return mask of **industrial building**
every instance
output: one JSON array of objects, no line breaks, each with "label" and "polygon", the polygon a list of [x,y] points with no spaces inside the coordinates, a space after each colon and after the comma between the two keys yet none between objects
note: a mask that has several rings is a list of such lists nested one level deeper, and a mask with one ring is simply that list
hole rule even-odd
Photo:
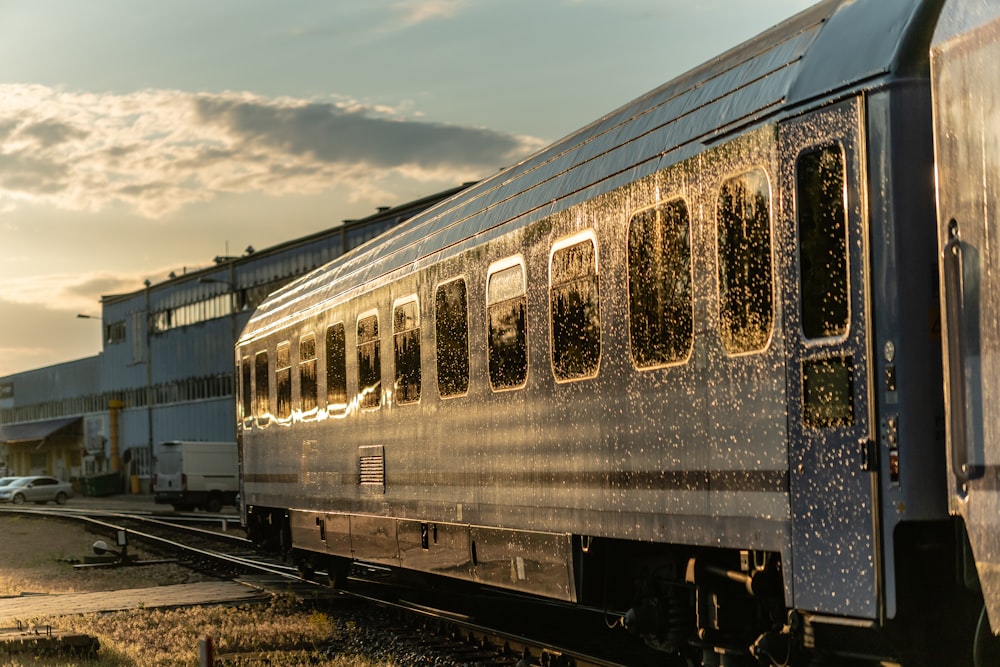
[{"label": "industrial building", "polygon": [[274,289],[307,273],[463,189],[467,184],[398,206],[379,208],[376,214],[357,220],[348,220],[325,231],[260,250],[248,248],[239,256],[217,256],[210,266],[170,276],[162,282],[146,281],[144,287],[131,293],[101,297],[102,351],[96,356],[0,377],[0,473],[11,475],[47,474],[76,483],[86,494],[87,480],[116,473],[135,491],[147,491],[156,443],[171,440],[234,440],[235,420],[233,343],[256,306]]}]

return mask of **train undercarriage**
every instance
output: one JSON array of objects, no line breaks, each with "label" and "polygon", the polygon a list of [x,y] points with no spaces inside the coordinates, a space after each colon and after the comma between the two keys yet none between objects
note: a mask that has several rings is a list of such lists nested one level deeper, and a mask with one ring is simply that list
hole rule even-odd
[{"label": "train undercarriage", "polygon": [[[698,547],[573,536],[574,605],[603,610],[614,632],[626,632],[665,655],[666,664],[734,667],[748,665],[796,666],[853,665],[899,665],[925,667],[953,664],[983,665],[1000,664],[1000,646],[982,615],[982,599],[960,521],[905,524],[896,533],[897,568],[895,586],[897,605],[895,618],[875,620],[844,618],[786,606],[782,556],[776,552]],[[247,534],[262,551],[284,556],[309,576],[322,572],[333,586],[345,586],[352,558],[293,547],[291,523],[286,509],[253,508],[248,514]],[[446,587],[469,583],[416,571],[423,585]],[[396,568],[397,574],[405,577],[407,569]]]}]

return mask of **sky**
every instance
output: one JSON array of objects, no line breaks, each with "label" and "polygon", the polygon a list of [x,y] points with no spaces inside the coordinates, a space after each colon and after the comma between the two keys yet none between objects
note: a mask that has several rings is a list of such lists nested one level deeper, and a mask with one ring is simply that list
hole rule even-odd
[{"label": "sky", "polygon": [[494,173],[813,4],[811,0],[181,0],[0,0],[0,376],[98,354],[101,347],[101,321],[75,317],[79,313],[100,317],[100,296],[138,291],[146,279],[161,283],[171,271],[205,267],[218,255],[240,254],[248,245],[260,249],[315,232]]}]

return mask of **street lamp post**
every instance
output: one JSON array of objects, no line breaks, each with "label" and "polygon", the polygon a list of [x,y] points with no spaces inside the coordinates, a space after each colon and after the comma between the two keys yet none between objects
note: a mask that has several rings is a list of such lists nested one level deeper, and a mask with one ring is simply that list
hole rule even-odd
[{"label": "street lamp post", "polygon": [[152,479],[152,470],[154,454],[153,425],[153,396],[151,348],[151,331],[153,320],[151,309],[151,281],[147,278],[144,282],[145,290],[145,351],[146,373],[146,393],[148,452],[149,482],[151,491]]}]

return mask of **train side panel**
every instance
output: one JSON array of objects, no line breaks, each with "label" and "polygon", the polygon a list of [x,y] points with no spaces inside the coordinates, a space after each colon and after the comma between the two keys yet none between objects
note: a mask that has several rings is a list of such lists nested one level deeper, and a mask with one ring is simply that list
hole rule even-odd
[{"label": "train side panel", "polygon": [[932,53],[932,69],[938,197],[938,236],[941,253],[944,334],[946,342],[947,469],[951,511],[964,519],[992,628],[1000,629],[1000,398],[1000,350],[997,345],[1000,328],[1000,249],[1000,226],[996,215],[1000,207],[1000,8],[994,4],[963,1],[949,2],[936,33]]},{"label": "train side panel", "polygon": [[[1000,93],[984,83],[1000,79],[1000,7],[980,0],[827,0],[763,36],[672,82],[277,293],[255,313],[238,344],[240,432],[248,531],[257,543],[319,568],[359,560],[628,612],[634,632],[663,650],[684,652],[690,663],[805,662],[795,651],[816,648],[820,662],[855,653],[884,664],[964,664],[1000,621],[1000,454],[993,411],[1000,360],[991,348],[1000,317],[994,212],[1000,204]],[[928,41],[942,6],[932,77],[928,77]],[[984,597],[992,621],[974,639]],[[939,312],[944,314],[946,365],[943,370]],[[674,628],[642,624],[652,618],[673,619]],[[864,48],[842,48],[866,30]],[[934,170],[941,216],[935,225]]]},{"label": "train side panel", "polygon": [[[569,535],[788,552],[788,467],[784,351],[778,282],[781,268],[774,262],[771,227],[777,214],[777,149],[775,128],[768,128],[527,228],[491,239],[486,250],[422,269],[409,277],[390,281],[247,348],[247,360],[265,353],[277,359],[287,343],[293,353],[281,369],[302,364],[295,342],[346,321],[344,350],[350,399],[340,415],[331,403],[311,417],[288,409],[283,416],[245,419],[243,439],[248,472],[246,480],[249,504],[318,513],[331,507],[358,516],[384,516],[435,524],[463,523],[485,535],[485,526],[505,526],[515,543],[543,544],[529,534]],[[629,231],[664,202],[682,202],[690,213],[683,236],[691,252],[684,279],[690,290],[691,327],[678,353],[662,362],[645,360],[631,348],[626,261]],[[718,334],[721,310],[715,285],[717,273],[715,213],[723,186],[744,174],[759,175],[762,203],[767,322],[754,340],[721,342]],[[568,243],[593,247],[600,312],[598,356],[582,377],[562,377],[551,342],[553,254]],[[520,385],[498,388],[489,371],[487,267],[500,261],[525,270],[527,367]],[[435,334],[434,289],[459,277],[467,282],[470,381],[463,395],[440,397]],[[397,344],[389,305],[413,298],[420,304],[421,379],[418,399],[401,401],[393,356]],[[364,408],[360,364],[356,313],[379,318],[380,374],[378,401]],[[292,544],[315,549],[320,516],[293,519]],[[399,563],[394,547],[360,548],[351,521],[351,552],[338,555]],[[253,390],[275,406],[281,401],[276,383],[252,373]],[[359,471],[370,448],[379,447],[379,479],[359,481]],[[322,353],[316,371],[321,395],[327,392],[329,359]],[[368,533],[396,542],[398,526],[392,522]],[[528,559],[540,564],[550,549],[546,546]],[[514,581],[516,588],[544,592]]]}]

